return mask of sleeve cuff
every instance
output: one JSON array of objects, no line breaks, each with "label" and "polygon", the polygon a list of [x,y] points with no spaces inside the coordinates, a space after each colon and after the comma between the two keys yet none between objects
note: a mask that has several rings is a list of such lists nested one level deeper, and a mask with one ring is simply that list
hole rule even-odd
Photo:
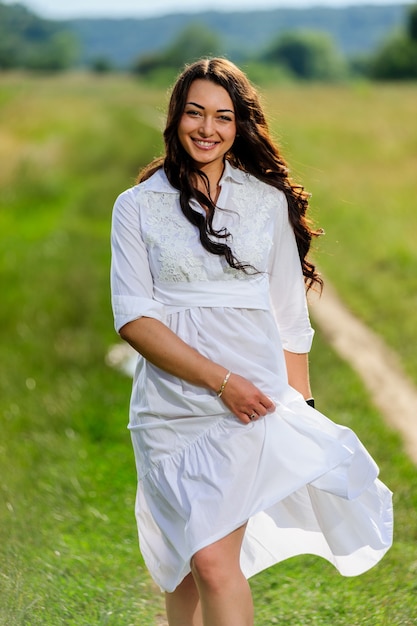
[{"label": "sleeve cuff", "polygon": [[154,300],[149,298],[125,296],[116,296],[118,295],[112,297],[112,305],[114,317],[114,323],[117,333],[126,324],[129,322],[142,317],[150,317],[165,322],[165,307],[161,304]]},{"label": "sleeve cuff", "polygon": [[313,339],[314,335],[314,330],[310,329],[309,331],[301,335],[293,336],[282,337],[282,344],[284,349],[289,352],[297,353],[301,354],[308,353],[311,349]]}]

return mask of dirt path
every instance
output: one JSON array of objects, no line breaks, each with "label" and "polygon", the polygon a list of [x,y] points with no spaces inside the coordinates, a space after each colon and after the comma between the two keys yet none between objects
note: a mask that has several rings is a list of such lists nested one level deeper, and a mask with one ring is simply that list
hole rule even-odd
[{"label": "dirt path", "polygon": [[327,281],[322,296],[311,304],[311,313],[315,323],[338,354],[349,363],[360,376],[371,396],[373,403],[381,412],[387,422],[402,435],[405,449],[413,462],[417,464],[417,390],[404,372],[395,353],[384,344],[381,339],[346,309]]}]

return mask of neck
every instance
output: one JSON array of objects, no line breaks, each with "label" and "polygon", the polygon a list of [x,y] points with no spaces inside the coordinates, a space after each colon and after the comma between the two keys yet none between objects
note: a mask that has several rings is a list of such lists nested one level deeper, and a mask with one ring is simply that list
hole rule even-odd
[{"label": "neck", "polygon": [[220,186],[219,184],[224,171],[224,163],[222,163],[221,166],[214,167],[200,168],[207,178],[209,185],[209,189],[207,190],[203,180],[198,176],[197,185],[199,190],[206,194],[208,191],[211,199],[214,203],[216,202],[220,191]]}]

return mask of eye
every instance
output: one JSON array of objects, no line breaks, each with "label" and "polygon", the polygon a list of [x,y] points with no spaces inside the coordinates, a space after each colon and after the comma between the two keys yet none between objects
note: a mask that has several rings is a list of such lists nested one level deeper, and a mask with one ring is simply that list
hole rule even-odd
[{"label": "eye", "polygon": [[186,114],[192,117],[197,117],[201,115],[201,112],[197,110],[190,110],[192,109],[185,111]]}]

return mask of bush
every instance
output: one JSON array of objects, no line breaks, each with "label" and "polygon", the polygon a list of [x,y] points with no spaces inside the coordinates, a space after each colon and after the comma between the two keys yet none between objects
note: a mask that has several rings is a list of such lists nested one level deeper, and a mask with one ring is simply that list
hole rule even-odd
[{"label": "bush", "polygon": [[371,78],[381,79],[396,80],[413,79],[417,78],[417,5],[413,5],[409,10],[408,14],[407,23],[405,30],[395,35],[386,42],[383,45],[371,60],[369,70]]},{"label": "bush", "polygon": [[302,31],[283,34],[277,39],[263,57],[264,61],[284,67],[296,77],[305,80],[315,79],[320,80],[334,80],[346,74],[346,67],[332,40],[328,35],[318,32]]},{"label": "bush", "polygon": [[417,78],[417,41],[413,41],[403,34],[401,34],[394,37],[386,43],[382,47],[372,60],[370,66],[370,74],[372,78],[394,80],[413,79]]}]

